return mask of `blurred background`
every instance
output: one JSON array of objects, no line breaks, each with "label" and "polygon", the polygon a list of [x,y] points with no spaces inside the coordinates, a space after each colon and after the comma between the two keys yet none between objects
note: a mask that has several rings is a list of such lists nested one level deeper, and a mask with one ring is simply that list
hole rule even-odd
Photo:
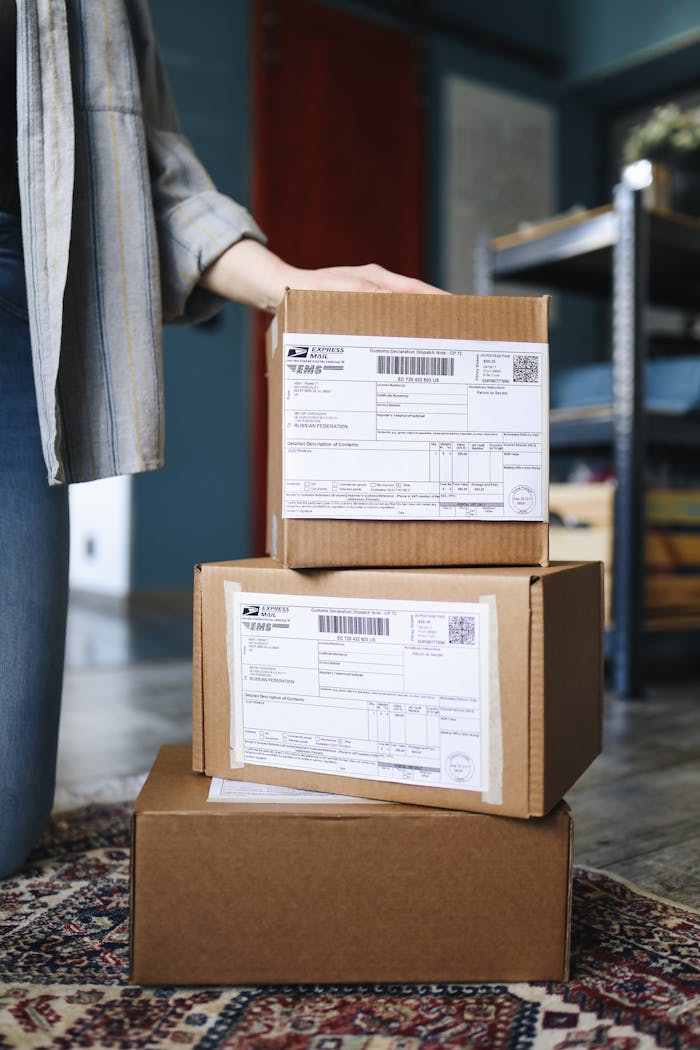
[{"label": "blurred background", "polygon": [[[357,3],[326,0],[198,0],[151,0],[151,11],[184,130],[220,189],[251,207],[276,251],[301,266],[371,261],[424,277],[456,293],[474,291],[474,240],[482,231],[494,237],[575,208],[590,209],[609,202],[620,171],[624,130],[662,101],[700,104],[700,15],[696,0],[676,0],[663,6],[651,0],[490,0],[377,0]],[[265,438],[261,319],[231,304],[218,318],[204,326],[168,329],[165,336],[166,468],[151,475],[72,487],[72,583],[75,594],[121,599],[188,592],[195,562],[243,557],[261,550]],[[551,372],[611,356],[604,304],[575,294],[554,296],[551,334]]]}]

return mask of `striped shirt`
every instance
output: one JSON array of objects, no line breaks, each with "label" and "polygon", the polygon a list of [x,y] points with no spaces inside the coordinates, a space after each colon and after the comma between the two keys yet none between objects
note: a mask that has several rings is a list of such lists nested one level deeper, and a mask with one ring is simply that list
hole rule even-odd
[{"label": "striped shirt", "polygon": [[243,237],[265,238],[246,209],[217,192],[180,130],[152,30],[146,0],[17,0],[17,87],[18,165],[29,314],[38,409],[43,447],[50,483],[72,482],[154,469],[163,463],[162,323],[204,320],[224,303],[197,283],[203,271],[223,250]]}]

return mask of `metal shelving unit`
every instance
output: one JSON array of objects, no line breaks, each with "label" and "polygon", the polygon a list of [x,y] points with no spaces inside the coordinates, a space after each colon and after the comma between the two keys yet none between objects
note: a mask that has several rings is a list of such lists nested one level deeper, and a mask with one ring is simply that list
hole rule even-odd
[{"label": "metal shelving unit", "polygon": [[[644,568],[643,472],[645,452],[650,445],[680,449],[700,449],[700,421],[656,415],[644,411],[644,361],[648,353],[643,311],[647,303],[700,310],[700,220],[644,207],[641,191],[623,181],[615,188],[613,204],[489,241],[484,238],[477,250],[477,293],[489,294],[498,279],[513,279],[542,287],[603,296],[612,300],[613,410],[577,416],[553,413],[549,438],[552,449],[612,447],[616,478],[613,572],[613,625],[610,649],[613,663],[613,686],[619,694],[630,697],[641,696],[643,687]],[[687,626],[699,626],[691,617]]]}]

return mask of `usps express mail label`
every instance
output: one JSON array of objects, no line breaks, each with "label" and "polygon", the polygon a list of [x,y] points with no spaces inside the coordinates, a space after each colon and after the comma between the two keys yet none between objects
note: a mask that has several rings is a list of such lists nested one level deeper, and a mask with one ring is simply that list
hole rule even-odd
[{"label": "usps express mail label", "polygon": [[524,520],[542,521],[548,518],[548,346],[543,343],[404,338],[286,333],[283,340],[283,518]]},{"label": "usps express mail label", "polygon": [[237,592],[232,597],[229,665],[231,670],[231,754],[235,762],[415,785],[481,791],[488,791],[488,638],[489,618],[484,604],[374,599],[358,599]]}]

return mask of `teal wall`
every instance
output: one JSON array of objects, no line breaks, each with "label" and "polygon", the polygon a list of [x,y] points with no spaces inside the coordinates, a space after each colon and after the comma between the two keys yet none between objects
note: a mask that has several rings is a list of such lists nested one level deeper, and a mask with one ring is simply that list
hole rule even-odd
[{"label": "teal wall", "polygon": [[[557,189],[556,210],[565,210],[576,204],[592,207],[598,204],[597,120],[588,107],[562,95],[561,82],[564,66],[558,74],[511,56],[501,56],[487,48],[473,48],[462,40],[457,41],[445,35],[436,35],[431,42],[431,99],[439,99],[441,81],[446,76],[456,74],[517,93],[552,106],[555,112],[556,162],[553,183]],[[501,0],[488,4],[470,1],[463,3],[441,3],[440,8],[462,21],[515,40],[549,57],[561,60],[559,4],[543,0],[537,4],[520,4]],[[593,358],[600,350],[600,312],[585,298],[557,295],[550,332],[552,370],[564,368],[572,363]],[[434,186],[440,185],[439,168],[445,155],[447,129],[444,123],[445,114],[434,110],[432,124]],[[431,230],[435,239],[444,225],[440,199],[433,193]],[[436,245],[433,253],[439,258]]]},{"label": "teal wall", "polygon": [[561,43],[567,66],[567,76],[571,82],[611,74],[632,64],[637,65],[666,53],[677,52],[699,37],[700,29],[700,5],[697,0],[668,0],[664,4],[658,0],[561,0]]},{"label": "teal wall", "polygon": [[700,66],[700,3],[696,0],[612,0],[561,0],[561,45],[566,64],[565,86],[604,110],[645,100],[687,84],[697,83]]},{"label": "teal wall", "polygon": [[[134,591],[190,586],[195,562],[244,557],[250,550],[249,464],[250,458],[249,378],[250,314],[244,308],[228,303],[217,319],[204,326],[166,327],[164,341],[164,367],[166,411],[166,468],[134,479],[133,554],[132,578]],[[250,198],[250,14],[248,0],[232,2],[217,0],[151,0],[151,12],[184,131],[219,188],[248,206]]]},{"label": "teal wall", "polygon": [[548,53],[555,57],[559,56],[561,29],[561,0],[539,0],[527,3],[516,0],[491,0],[487,3],[482,0],[433,0],[428,5],[435,14],[448,16],[463,23],[487,30],[539,52]]}]

